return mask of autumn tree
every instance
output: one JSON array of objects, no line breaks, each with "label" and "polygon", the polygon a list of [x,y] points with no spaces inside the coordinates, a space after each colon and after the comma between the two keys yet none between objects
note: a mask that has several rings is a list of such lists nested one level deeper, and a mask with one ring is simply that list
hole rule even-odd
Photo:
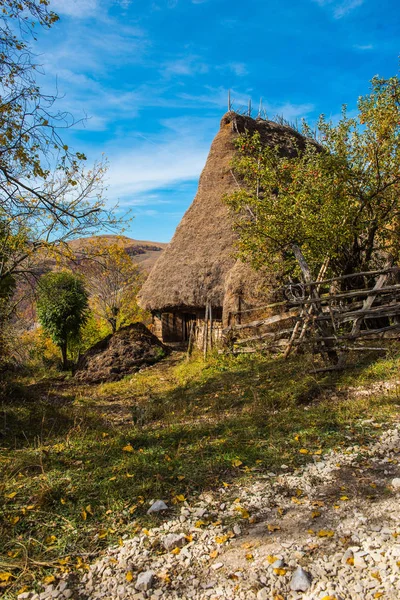
[{"label": "autumn tree", "polygon": [[38,289],[37,312],[40,324],[45,332],[60,349],[62,356],[62,367],[65,371],[68,366],[68,348],[70,343],[78,340],[81,329],[88,319],[88,294],[80,277],[68,272],[51,272],[43,275],[39,281]]},{"label": "autumn tree", "polygon": [[44,94],[37,83],[38,64],[32,50],[36,32],[40,27],[48,29],[57,22],[58,16],[49,9],[49,0],[2,0],[1,4],[0,29],[0,220],[5,223],[7,229],[17,240],[14,251],[9,253],[6,260],[0,262],[0,282],[11,276],[17,277],[26,272],[32,257],[39,252],[64,248],[67,241],[78,236],[116,225],[115,216],[105,207],[102,197],[102,181],[105,165],[102,161],[89,169],[86,165],[86,158],[83,153],[72,151],[60,137],[60,132],[74,124],[73,118],[68,113],[54,109],[58,97]]},{"label": "autumn tree", "polygon": [[344,106],[341,118],[337,124],[321,116],[318,122],[316,140],[308,126],[304,123],[305,148],[292,158],[282,156],[278,149],[263,146],[259,134],[239,136],[236,141],[237,153],[233,167],[241,187],[226,200],[235,214],[236,227],[239,234],[239,254],[258,268],[268,265],[290,274],[295,267],[294,248],[300,247],[315,276],[324,261],[328,259],[332,274],[343,274],[377,267],[387,260],[388,255],[399,258],[400,129],[400,81],[397,76],[389,79],[373,77],[369,94],[359,98],[357,116],[349,117]]},{"label": "autumn tree", "polygon": [[120,326],[130,323],[144,315],[137,303],[137,294],[143,282],[143,277],[138,268],[120,242],[110,243],[100,237],[88,244],[80,261],[80,269],[84,276],[86,284],[91,296],[91,304],[95,313],[109,324],[114,334]]}]

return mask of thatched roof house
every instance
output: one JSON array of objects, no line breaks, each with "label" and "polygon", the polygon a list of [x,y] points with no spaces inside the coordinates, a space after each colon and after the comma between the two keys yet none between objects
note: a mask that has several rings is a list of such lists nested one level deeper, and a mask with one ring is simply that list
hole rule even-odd
[{"label": "thatched roof house", "polygon": [[284,154],[295,154],[297,148],[304,146],[304,138],[291,127],[260,119],[255,119],[229,112],[221,120],[220,129],[212,143],[208,159],[200,177],[197,195],[178,226],[172,240],[154,266],[140,294],[140,304],[153,313],[158,324],[157,333],[166,342],[183,341],[187,338],[191,323],[203,320],[207,302],[211,304],[214,322],[226,325],[232,313],[242,308],[259,305],[262,283],[260,276],[249,267],[236,259],[234,249],[236,234],[233,229],[232,218],[227,207],[222,200],[224,195],[234,190],[236,184],[231,171],[231,163],[235,150],[233,142],[238,133],[259,131],[263,142],[271,146],[279,146]]}]

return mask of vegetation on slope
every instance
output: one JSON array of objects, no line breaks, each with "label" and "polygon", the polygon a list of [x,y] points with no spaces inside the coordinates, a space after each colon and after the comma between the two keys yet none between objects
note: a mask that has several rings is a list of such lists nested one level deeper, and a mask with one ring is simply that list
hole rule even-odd
[{"label": "vegetation on slope", "polygon": [[[40,580],[66,571],[85,570],[88,563],[106,547],[152,524],[157,517],[146,516],[151,500],[161,498],[175,509],[201,492],[223,482],[227,485],[271,471],[279,473],[283,463],[289,467],[296,467],[333,448],[354,443],[364,444],[383,431],[397,416],[400,399],[398,386],[379,389],[374,383],[393,380],[399,373],[400,355],[374,361],[365,358],[343,374],[310,375],[310,358],[296,357],[288,361],[260,356],[242,357],[214,356],[206,363],[199,357],[188,363],[175,354],[157,366],[115,383],[87,386],[76,384],[73,379],[26,377],[15,383],[5,384],[2,405],[0,458],[3,475],[0,491],[1,511],[1,572],[6,574],[3,583],[7,598]],[[354,394],[354,386],[365,386],[370,394]]]}]

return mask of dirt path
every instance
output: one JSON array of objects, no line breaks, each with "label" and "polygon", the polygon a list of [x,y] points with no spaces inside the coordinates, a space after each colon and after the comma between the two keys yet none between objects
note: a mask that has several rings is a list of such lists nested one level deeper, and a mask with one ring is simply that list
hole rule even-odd
[{"label": "dirt path", "polygon": [[[40,600],[78,598],[115,600],[120,599],[164,599],[323,600],[397,600],[400,596],[400,426],[384,432],[372,446],[341,449],[322,456],[314,456],[314,461],[301,470],[291,473],[282,466],[282,474],[267,473],[241,487],[224,484],[215,492],[202,494],[196,503],[182,502],[179,514],[160,513],[158,526],[124,542],[122,546],[109,549],[79,582],[64,581],[48,586],[40,596]],[[38,594],[27,593],[19,597],[39,600]]]}]

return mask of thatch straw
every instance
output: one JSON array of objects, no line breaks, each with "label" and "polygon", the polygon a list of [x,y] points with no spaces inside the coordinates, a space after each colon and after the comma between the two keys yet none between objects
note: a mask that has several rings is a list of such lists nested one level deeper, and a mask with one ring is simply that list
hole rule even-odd
[{"label": "thatch straw", "polygon": [[197,195],[178,226],[172,240],[154,266],[140,294],[140,302],[143,307],[155,311],[167,312],[171,310],[204,308],[208,299],[213,307],[224,307],[224,311],[235,310],[234,299],[239,293],[243,299],[258,295],[260,277],[248,266],[237,261],[234,255],[234,246],[237,236],[233,229],[232,217],[222,199],[224,195],[233,191],[236,185],[231,170],[231,163],[235,150],[233,142],[238,133],[259,131],[263,142],[271,146],[278,146],[284,155],[292,155],[304,146],[304,138],[296,131],[288,126],[244,116],[229,112],[222,118],[219,132],[213,141],[205,167],[200,177]]}]

